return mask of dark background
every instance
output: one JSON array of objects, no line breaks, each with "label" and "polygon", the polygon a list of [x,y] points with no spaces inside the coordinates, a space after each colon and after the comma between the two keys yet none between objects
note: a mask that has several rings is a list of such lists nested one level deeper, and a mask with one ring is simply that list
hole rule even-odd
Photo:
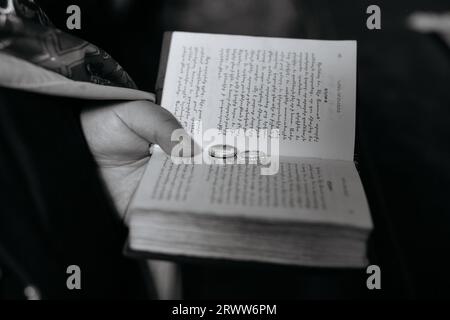
[{"label": "dark background", "polygon": [[[78,4],[82,11],[82,30],[73,32],[107,50],[127,70],[141,89],[152,91],[155,81],[163,31],[171,30],[191,31],[318,39],[358,39],[357,159],[376,227],[370,245],[371,261],[382,268],[382,291],[370,293],[365,287],[365,271],[209,265],[184,265],[185,293],[188,298],[291,297],[309,298],[324,297],[439,297],[450,295],[449,259],[450,249],[450,51],[437,36],[416,33],[406,27],[406,17],[413,11],[450,11],[450,1],[398,1],[252,0],[93,1],[57,1],[41,0],[43,7],[55,24],[65,31],[66,9],[69,4]],[[366,7],[374,3],[381,7],[382,29],[373,31],[366,29]]]}]

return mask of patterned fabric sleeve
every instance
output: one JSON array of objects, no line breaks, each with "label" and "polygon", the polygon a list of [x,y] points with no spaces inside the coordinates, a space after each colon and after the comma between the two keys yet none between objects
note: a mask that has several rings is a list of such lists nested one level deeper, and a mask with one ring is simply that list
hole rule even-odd
[{"label": "patterned fabric sleeve", "polygon": [[40,7],[32,0],[6,0],[4,6],[0,8],[0,50],[25,60],[74,80],[106,85],[137,89],[136,85],[131,78],[119,64],[105,51],[90,43],[60,30],[54,26]]}]

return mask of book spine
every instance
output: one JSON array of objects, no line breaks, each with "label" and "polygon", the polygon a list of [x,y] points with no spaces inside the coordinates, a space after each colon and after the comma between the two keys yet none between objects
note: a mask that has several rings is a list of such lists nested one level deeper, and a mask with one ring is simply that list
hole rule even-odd
[{"label": "book spine", "polygon": [[165,32],[163,36],[162,48],[161,49],[159,65],[158,73],[155,86],[156,101],[159,105],[161,102],[162,94],[163,90],[164,82],[166,71],[169,54],[170,46],[173,32]]}]

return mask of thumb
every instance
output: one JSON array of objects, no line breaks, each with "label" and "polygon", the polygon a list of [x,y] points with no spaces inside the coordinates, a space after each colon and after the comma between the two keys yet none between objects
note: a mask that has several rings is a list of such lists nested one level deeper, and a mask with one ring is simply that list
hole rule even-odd
[{"label": "thumb", "polygon": [[[136,134],[148,142],[157,144],[163,149],[166,154],[171,155],[174,147],[180,143],[180,140],[172,141],[172,135],[174,132],[178,132],[177,136],[181,136],[186,137],[191,140],[189,134],[185,131],[180,123],[169,111],[154,103],[147,101],[134,101],[132,102],[123,103],[116,113],[127,126]],[[193,152],[186,152],[181,156],[192,156]]]}]

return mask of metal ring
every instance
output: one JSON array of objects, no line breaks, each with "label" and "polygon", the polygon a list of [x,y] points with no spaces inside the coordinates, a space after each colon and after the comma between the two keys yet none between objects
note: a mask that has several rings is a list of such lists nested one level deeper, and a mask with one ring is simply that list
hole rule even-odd
[{"label": "metal ring", "polygon": [[227,145],[223,145],[219,144],[221,145],[214,145],[210,147],[208,151],[210,156],[215,158],[224,159],[234,157],[236,157],[237,153],[237,149],[233,146]]},{"label": "metal ring", "polygon": [[267,158],[266,154],[260,151],[255,151],[248,150],[241,152],[239,155],[239,159],[243,161],[244,163],[249,164],[264,164],[267,162]]}]

